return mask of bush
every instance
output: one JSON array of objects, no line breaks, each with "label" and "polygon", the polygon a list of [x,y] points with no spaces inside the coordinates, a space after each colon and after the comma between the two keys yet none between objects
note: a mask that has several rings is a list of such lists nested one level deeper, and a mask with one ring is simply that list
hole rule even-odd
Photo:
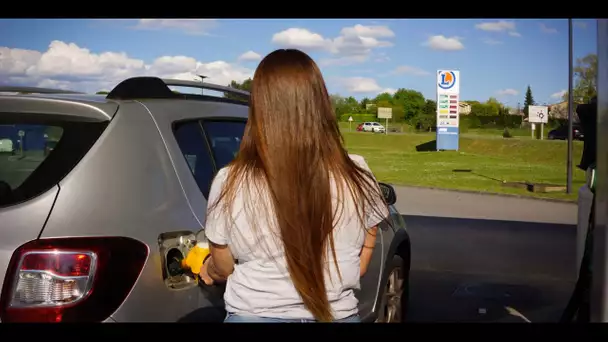
[{"label": "bush", "polygon": [[511,115],[483,116],[479,116],[472,114],[470,115],[462,115],[460,118],[460,126],[461,126],[473,129],[486,128],[516,128],[520,126],[522,122],[523,118],[521,116]]}]

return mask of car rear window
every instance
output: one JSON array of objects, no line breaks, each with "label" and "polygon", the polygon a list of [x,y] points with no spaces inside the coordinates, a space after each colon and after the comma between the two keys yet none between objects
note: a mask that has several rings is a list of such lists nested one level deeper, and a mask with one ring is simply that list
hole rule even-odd
[{"label": "car rear window", "polygon": [[38,115],[39,120],[33,119],[24,113],[19,121],[3,119],[0,123],[0,207],[10,206],[33,198],[49,189],[65,177],[87,152],[105,129],[108,123],[75,122],[57,121]]}]

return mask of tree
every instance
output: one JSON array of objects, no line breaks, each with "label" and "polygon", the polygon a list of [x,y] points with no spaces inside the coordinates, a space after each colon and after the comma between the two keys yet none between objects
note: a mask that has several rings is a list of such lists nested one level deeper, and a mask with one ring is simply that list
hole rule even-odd
[{"label": "tree", "polygon": [[533,105],[535,105],[535,102],[533,97],[532,92],[530,85],[528,85],[525,95],[524,106],[523,110],[524,114],[524,117],[528,117],[528,106]]},{"label": "tree", "polygon": [[[249,78],[240,83],[238,82],[233,80],[228,86],[235,89],[243,90],[251,92],[252,80],[253,79]],[[225,93],[223,97],[238,100],[243,100],[244,98],[243,96],[235,94],[229,93]]]},{"label": "tree", "polygon": [[106,95],[110,93],[107,91],[99,91],[95,93],[98,95]]},{"label": "tree", "polygon": [[423,109],[424,111],[426,101],[424,97],[421,92],[415,90],[399,88],[394,94],[393,97],[393,104],[394,106],[403,108],[404,112],[404,115],[403,119],[408,120],[419,115],[423,114]]},{"label": "tree", "polygon": [[474,103],[470,103],[471,108],[471,112],[470,115],[477,116],[490,116],[497,115],[493,112],[493,108],[489,105],[485,103],[473,102]]},{"label": "tree", "polygon": [[[574,103],[580,104],[581,103],[587,103],[592,97],[597,96],[597,65],[598,63],[596,54],[589,54],[584,57],[577,59],[574,69],[574,76],[573,99]],[[562,98],[565,102],[569,100],[568,92],[565,92]]]},{"label": "tree", "polygon": [[371,104],[371,100],[369,98],[365,97],[361,100],[361,109],[365,112],[367,112],[367,105],[370,104]]},{"label": "tree", "polygon": [[380,104],[380,102],[384,101],[390,103],[392,106],[393,100],[393,95],[387,92],[379,94],[375,97],[375,98],[373,102],[375,103],[377,107],[382,107]]},{"label": "tree", "polygon": [[503,106],[496,98],[492,97],[491,97],[486,101],[485,105],[487,106],[487,114],[493,116],[495,116],[500,115],[501,109]]},{"label": "tree", "polygon": [[425,103],[425,108],[424,106],[423,113],[426,115],[430,115],[434,117],[436,115],[437,107],[437,103],[433,100],[427,99]]},{"label": "tree", "polygon": [[364,113],[358,101],[352,96],[347,98],[343,97],[338,94],[330,95],[330,100],[335,113],[337,119],[340,119],[342,115],[347,114],[355,114]]},{"label": "tree", "polygon": [[424,106],[420,112],[415,117],[410,120],[410,123],[418,129],[421,130],[431,130],[434,125],[435,127],[436,121],[436,117],[437,105],[434,100],[426,99]]}]

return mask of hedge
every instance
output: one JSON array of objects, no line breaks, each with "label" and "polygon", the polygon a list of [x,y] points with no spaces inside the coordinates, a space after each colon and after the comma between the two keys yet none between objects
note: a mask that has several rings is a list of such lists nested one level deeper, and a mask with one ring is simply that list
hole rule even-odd
[{"label": "hedge", "polygon": [[348,122],[349,117],[353,116],[352,117],[354,122],[359,122],[376,121],[377,119],[377,115],[375,114],[344,114],[340,116],[339,121],[346,122]]},{"label": "hedge", "polygon": [[[459,126],[465,129],[470,128],[474,129],[477,128],[516,128],[521,127],[524,117],[515,115],[495,116],[477,116],[472,114],[470,115],[461,115]],[[361,123],[359,122],[377,121],[378,119],[376,114],[343,114],[339,117],[339,121],[348,122],[348,118],[352,116],[354,122]],[[567,120],[550,118],[547,127],[556,127],[567,123]],[[393,124],[401,124],[407,122],[398,122],[395,120],[391,120]]]}]

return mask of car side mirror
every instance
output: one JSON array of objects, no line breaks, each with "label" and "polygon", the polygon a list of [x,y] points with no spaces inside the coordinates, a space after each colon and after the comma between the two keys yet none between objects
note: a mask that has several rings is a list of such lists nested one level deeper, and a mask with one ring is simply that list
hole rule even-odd
[{"label": "car side mirror", "polygon": [[390,185],[385,183],[379,183],[380,187],[381,190],[384,197],[385,202],[389,205],[393,205],[396,203],[397,199],[396,193],[394,188]]}]

